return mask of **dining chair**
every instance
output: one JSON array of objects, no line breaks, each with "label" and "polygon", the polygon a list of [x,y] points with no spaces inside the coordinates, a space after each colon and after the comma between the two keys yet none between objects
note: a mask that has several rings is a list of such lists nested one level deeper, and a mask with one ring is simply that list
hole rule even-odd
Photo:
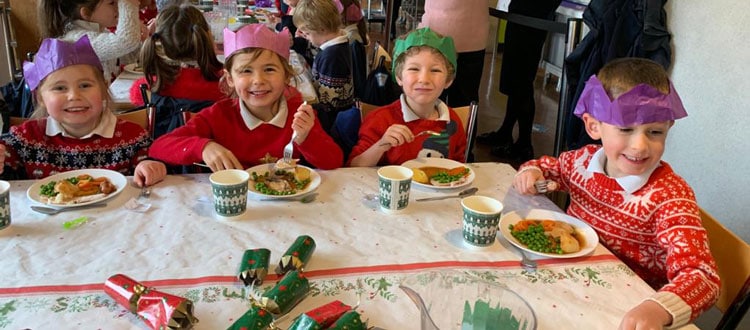
[{"label": "dining chair", "polygon": [[376,70],[380,62],[381,57],[384,57],[383,64],[390,72],[390,70],[392,59],[391,55],[388,52],[377,40],[374,44],[372,56],[370,58],[370,64],[369,71],[373,71]]},{"label": "dining chair", "polygon": [[145,108],[116,114],[117,118],[129,121],[137,124],[144,128],[148,133],[150,137],[154,137],[153,136],[154,112],[152,107],[147,107]]},{"label": "dining chair", "polygon": [[373,0],[367,0],[367,9],[363,9],[364,15],[368,24],[368,30],[370,30],[369,23],[381,23],[381,32],[384,30],[386,22],[386,17],[385,10],[387,6],[384,1],[380,0],[379,3],[379,9],[373,10],[372,5]]},{"label": "dining chair", "polygon": [[736,329],[750,307],[750,245],[725,227],[705,210],[701,209],[700,214],[703,226],[707,232],[711,251],[716,261],[722,284],[718,300],[714,306],[724,314],[715,329]]},{"label": "dining chair", "polygon": [[356,101],[355,99],[355,106],[359,109],[360,113],[360,122],[364,121],[366,115],[367,115],[374,110],[380,107],[382,107],[377,105],[367,103],[357,99]]},{"label": "dining chair", "polygon": [[471,148],[473,144],[475,123],[478,111],[478,104],[473,100],[470,105],[466,106],[453,108],[454,112],[458,115],[464,128],[466,135],[466,151],[464,159],[468,161],[471,152]]},{"label": "dining chair", "polygon": [[193,118],[196,113],[190,111],[190,109],[186,108],[185,108],[180,109],[180,110],[182,121],[182,125],[184,125]]},{"label": "dining chair", "polygon": [[28,120],[31,118],[22,117],[18,117],[13,116],[9,117],[9,122],[10,126],[14,126],[19,125]]}]

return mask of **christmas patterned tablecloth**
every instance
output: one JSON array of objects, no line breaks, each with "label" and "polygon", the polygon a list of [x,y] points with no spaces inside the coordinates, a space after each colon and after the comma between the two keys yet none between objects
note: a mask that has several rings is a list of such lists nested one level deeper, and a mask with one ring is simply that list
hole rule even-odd
[{"label": "christmas patterned tablecloth", "polygon": [[[208,174],[170,176],[152,188],[151,207],[145,214],[126,209],[125,204],[140,191],[131,185],[109,200],[106,208],[71,211],[49,216],[30,211],[26,191],[33,181],[12,181],[11,200],[12,226],[0,232],[0,329],[146,329],[142,321],[103,292],[104,284],[111,275],[124,274],[160,291],[192,300],[198,329],[226,329],[249,309],[248,296],[257,296],[269,290],[280,277],[274,271],[282,255],[298,236],[309,235],[317,245],[302,273],[310,280],[310,294],[277,323],[282,329],[290,325],[296,315],[336,300],[355,307],[369,325],[386,329],[419,329],[420,311],[398,286],[403,280],[428,272],[453,273],[457,281],[482,281],[497,284],[518,294],[533,309],[540,329],[560,328],[615,329],[623,314],[654,291],[600,244],[591,255],[579,258],[539,260],[539,270],[531,274],[520,267],[518,253],[501,235],[491,247],[477,249],[462,242],[460,199],[416,203],[417,198],[459,193],[412,187],[410,202],[404,213],[386,214],[369,206],[364,196],[377,193],[377,168],[348,168],[320,172],[321,182],[315,202],[248,200],[248,211],[237,220],[220,220],[214,216]],[[515,170],[502,163],[479,163],[468,165],[477,177],[471,185],[479,188],[478,194],[496,198],[504,202],[506,211],[542,208],[556,210],[556,206],[543,196],[521,196],[509,189]],[[250,289],[236,278],[245,250],[263,248],[271,250],[269,273],[263,283]],[[62,223],[85,215],[89,221],[74,229],[64,229]]]}]

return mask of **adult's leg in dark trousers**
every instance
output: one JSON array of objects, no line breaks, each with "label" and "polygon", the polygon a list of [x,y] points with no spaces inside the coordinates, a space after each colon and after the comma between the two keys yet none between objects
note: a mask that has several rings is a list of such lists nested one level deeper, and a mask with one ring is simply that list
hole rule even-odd
[{"label": "adult's leg in dark trousers", "polygon": [[456,76],[452,84],[443,94],[442,99],[451,107],[460,107],[469,105],[473,101],[478,102],[479,96],[479,90],[483,73],[485,49],[475,51],[458,53],[457,60],[457,65]]},{"label": "adult's leg in dark trousers", "polygon": [[[460,107],[470,105],[472,101],[479,103],[479,89],[481,82],[484,64],[485,49],[477,51],[458,53],[456,75],[453,82],[449,88],[441,95],[441,99],[445,100],[447,105],[451,107]],[[472,162],[474,157],[473,151],[470,151],[467,161]],[[474,140],[472,137],[471,144],[467,146],[468,150],[473,150]],[[476,135],[476,120],[471,134]]]},{"label": "adult's leg in dark trousers", "polygon": [[388,0],[383,4],[387,5],[388,1],[393,1],[393,9],[391,21],[390,35],[390,39],[395,39],[397,36],[396,31],[397,21],[399,17],[400,8],[402,1],[403,0]]},{"label": "adult's leg in dark trousers", "polygon": [[[509,22],[506,28],[504,49],[501,68],[500,85],[500,92],[508,95],[508,102],[504,122],[498,130],[478,135],[476,140],[480,143],[497,146],[492,154],[507,154],[509,144],[512,140],[513,127],[516,121],[524,120],[524,129],[519,128],[520,141],[524,143],[529,140],[528,146],[530,150],[530,128],[533,123],[534,106],[533,91],[533,85],[547,32],[515,23]],[[539,18],[550,19],[562,0],[514,0],[509,7],[509,12]],[[523,150],[526,155],[527,150]]]}]

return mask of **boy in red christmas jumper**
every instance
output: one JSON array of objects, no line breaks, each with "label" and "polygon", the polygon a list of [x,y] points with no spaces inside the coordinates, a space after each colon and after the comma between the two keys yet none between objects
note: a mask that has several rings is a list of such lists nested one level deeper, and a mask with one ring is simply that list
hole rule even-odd
[{"label": "boy in red christmas jumper", "polygon": [[293,158],[302,158],[303,162],[322,169],[334,169],[343,165],[343,153],[336,143],[323,130],[311,106],[303,102],[301,94],[288,84],[295,73],[288,62],[290,36],[287,29],[278,34],[262,24],[249,24],[234,32],[228,29],[224,29],[225,72],[221,82],[233,97],[218,102],[196,114],[188,123],[156,139],[148,155],[174,165],[187,165],[197,162],[204,162],[214,171],[226,169],[244,169],[266,162],[270,157],[281,158],[286,144],[293,140],[294,146]]},{"label": "boy in red christmas jumper", "polygon": [[[420,157],[432,157],[447,158],[461,162],[465,162],[466,135],[458,115],[438,98],[442,92],[450,86],[455,76],[456,54],[453,40],[449,37],[442,37],[428,28],[421,28],[408,34],[405,39],[395,41],[393,69],[397,83],[404,89],[399,100],[375,110],[365,118],[359,131],[359,140],[352,150],[350,157],[351,166],[367,166],[397,164]],[[430,135],[420,136],[416,135],[429,129],[441,134],[435,136]]]},{"label": "boy in red christmas jumper", "polygon": [[719,295],[720,283],[715,262],[710,252],[706,230],[702,226],[693,189],[661,159],[668,131],[677,119],[688,116],[664,69],[658,64],[647,59],[625,58],[612,61],[588,80],[574,113],[583,119],[587,132],[594,140],[601,139],[602,145],[589,145],[577,150],[562,153],[559,158],[545,156],[522,164],[513,185],[520,193],[535,194],[534,181],[547,178],[569,193],[571,202],[567,213],[586,222],[596,230],[601,242],[655,289],[656,293],[628,311],[621,322],[619,329],[636,329],[677,328],[693,320],[713,305]]}]

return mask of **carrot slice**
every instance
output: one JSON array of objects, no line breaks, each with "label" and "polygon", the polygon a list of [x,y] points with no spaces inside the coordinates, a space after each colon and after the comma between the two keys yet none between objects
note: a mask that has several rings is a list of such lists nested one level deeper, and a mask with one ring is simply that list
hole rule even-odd
[{"label": "carrot slice", "polygon": [[458,166],[460,167],[451,168],[453,169],[448,170],[447,174],[453,176],[463,174],[466,168],[462,166]]}]

